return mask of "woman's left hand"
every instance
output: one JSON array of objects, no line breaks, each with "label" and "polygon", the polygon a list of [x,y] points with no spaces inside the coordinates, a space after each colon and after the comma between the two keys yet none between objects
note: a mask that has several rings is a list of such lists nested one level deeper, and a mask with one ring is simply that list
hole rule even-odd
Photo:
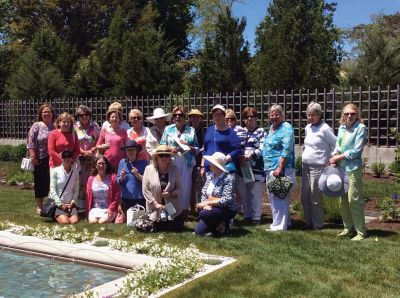
[{"label": "woman's left hand", "polygon": [[202,209],[206,207],[207,206],[207,202],[205,201],[203,202],[197,203],[196,206],[197,209]]}]

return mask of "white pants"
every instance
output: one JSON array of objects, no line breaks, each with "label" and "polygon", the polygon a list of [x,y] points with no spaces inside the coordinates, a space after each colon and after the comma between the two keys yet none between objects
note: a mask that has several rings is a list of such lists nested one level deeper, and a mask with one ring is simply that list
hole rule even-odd
[{"label": "white pants", "polygon": [[[268,195],[271,206],[272,216],[273,221],[270,227],[271,230],[276,231],[280,231],[287,230],[291,224],[290,213],[290,198],[292,191],[296,188],[297,182],[296,184],[295,169],[285,169],[285,175],[291,178],[293,182],[293,185],[291,189],[284,199],[279,198],[268,191]],[[267,182],[269,177],[275,171],[266,171]]]},{"label": "white pants", "polygon": [[192,182],[192,175],[193,167],[187,167],[185,158],[183,156],[175,155],[174,157],[174,161],[175,165],[179,168],[181,176],[182,184],[182,188],[180,200],[181,204],[182,210],[189,209],[190,207],[191,190]]},{"label": "white pants", "polygon": [[262,213],[262,208],[263,196],[265,187],[263,182],[256,181],[247,183],[244,183],[243,179],[240,175],[236,175],[237,188],[240,196],[241,202],[243,205],[243,210],[245,218],[256,220],[260,220]]}]

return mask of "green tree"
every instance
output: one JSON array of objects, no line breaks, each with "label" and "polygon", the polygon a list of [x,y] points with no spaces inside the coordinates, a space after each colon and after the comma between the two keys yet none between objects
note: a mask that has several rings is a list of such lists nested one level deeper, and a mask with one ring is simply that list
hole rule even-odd
[{"label": "green tree", "polygon": [[[215,29],[215,37],[209,36],[205,38],[204,47],[198,54],[196,69],[196,73],[192,79],[194,91],[203,92],[229,92],[247,90],[247,80],[245,70],[245,64],[249,61],[248,46],[248,42],[243,39],[243,34],[246,24],[246,18],[239,19],[232,16],[230,8],[226,8],[224,13],[220,14]],[[199,86],[201,90],[196,90]]]},{"label": "green tree", "polygon": [[65,94],[65,85],[64,80],[59,70],[48,62],[44,60],[41,60],[33,50],[30,49],[18,58],[18,59],[14,70],[9,77],[6,84],[6,93],[10,99],[42,98],[43,99],[64,96]]},{"label": "green tree", "polygon": [[273,0],[268,8],[266,17],[256,29],[256,53],[249,67],[248,71],[251,84],[254,89],[262,90],[312,88],[318,88],[329,87],[333,84],[338,82],[339,63],[341,59],[341,50],[338,44],[339,38],[339,32],[332,22],[336,4],[327,4],[322,0]]}]

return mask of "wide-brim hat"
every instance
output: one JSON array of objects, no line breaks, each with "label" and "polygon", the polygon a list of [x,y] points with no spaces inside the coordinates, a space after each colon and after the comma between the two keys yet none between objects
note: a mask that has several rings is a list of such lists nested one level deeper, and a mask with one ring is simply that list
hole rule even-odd
[{"label": "wide-brim hat", "polygon": [[134,140],[127,140],[125,144],[126,145],[119,148],[123,151],[125,151],[127,149],[132,148],[136,148],[138,153],[139,152],[142,150],[142,146],[139,144]]},{"label": "wide-brim hat", "polygon": [[226,157],[223,153],[219,152],[215,152],[215,153],[211,155],[207,155],[203,156],[203,158],[217,167],[223,171],[227,173],[230,172],[225,168],[226,162]]},{"label": "wide-brim hat", "polygon": [[188,117],[193,116],[199,116],[203,117],[204,115],[200,110],[196,109],[192,109],[188,114]]},{"label": "wide-brim hat", "polygon": [[156,108],[153,112],[153,116],[150,116],[146,118],[146,120],[153,124],[155,124],[155,120],[161,118],[165,118],[166,121],[170,121],[172,116],[172,114],[170,113],[165,113],[164,109],[160,108]]},{"label": "wide-brim hat", "polygon": [[172,155],[173,155],[173,153],[171,147],[170,147],[166,145],[159,145],[156,149],[154,154],[157,155],[165,154]]},{"label": "wide-brim hat", "polygon": [[319,189],[325,194],[330,197],[339,197],[344,195],[348,192],[349,186],[349,181],[348,176],[346,172],[342,167],[338,166],[327,166],[323,171],[318,182]]}]

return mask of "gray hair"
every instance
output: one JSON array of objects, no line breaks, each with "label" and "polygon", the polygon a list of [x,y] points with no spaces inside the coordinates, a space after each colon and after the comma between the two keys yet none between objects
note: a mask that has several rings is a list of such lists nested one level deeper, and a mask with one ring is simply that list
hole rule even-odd
[{"label": "gray hair", "polygon": [[323,112],[320,104],[313,101],[308,105],[306,112],[307,114],[311,114],[314,113],[318,115],[319,116],[321,116]]},{"label": "gray hair", "polygon": [[91,116],[92,114],[92,110],[88,107],[84,105],[78,105],[80,106],[76,109],[75,114],[77,118],[79,116],[77,115],[83,114],[87,114]]},{"label": "gray hair", "polygon": [[273,112],[278,113],[282,115],[283,115],[283,110],[282,106],[278,104],[276,104],[272,105],[269,109],[269,113],[271,114]]}]

